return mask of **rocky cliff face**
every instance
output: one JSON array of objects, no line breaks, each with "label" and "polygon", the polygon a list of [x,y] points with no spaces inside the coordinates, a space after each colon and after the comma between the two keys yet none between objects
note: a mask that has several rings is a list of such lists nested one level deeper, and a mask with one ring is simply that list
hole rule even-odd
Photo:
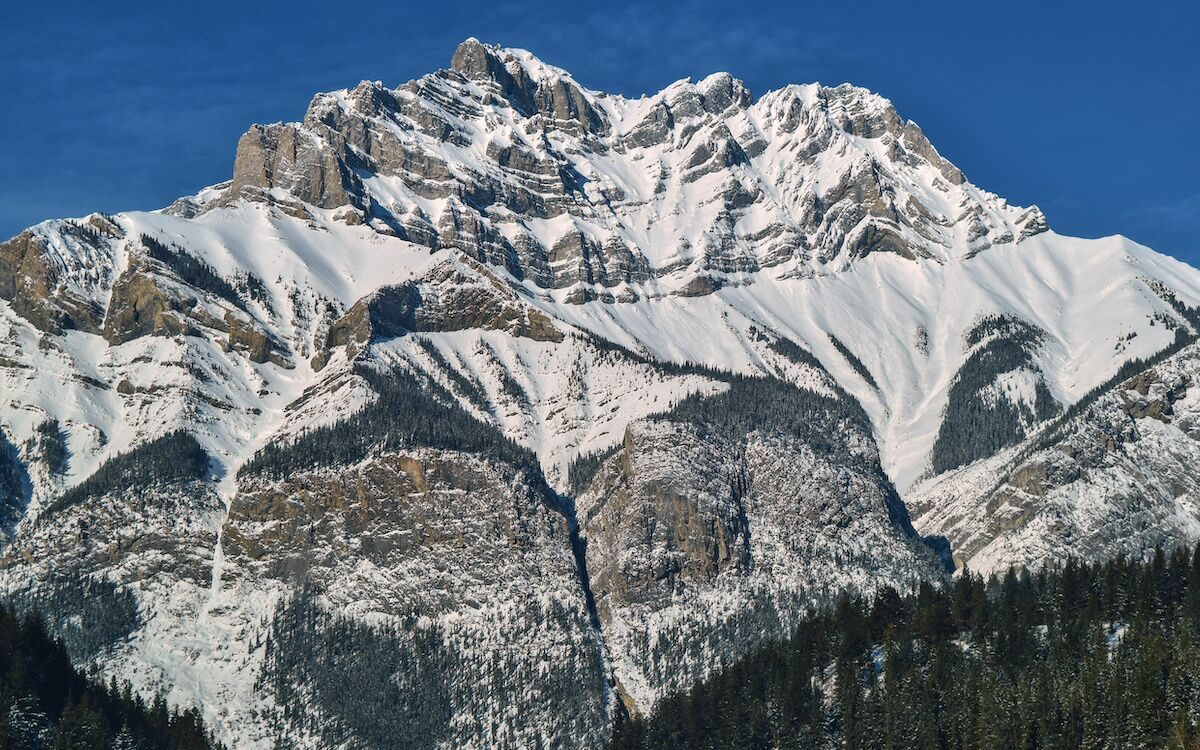
[{"label": "rocky cliff face", "polygon": [[45,222],[0,245],[0,579],[15,602],[42,610],[97,671],[202,710],[231,746],[328,748],[447,747],[602,746],[619,712],[643,712],[768,638],[785,635],[803,609],[839,594],[944,577],[944,554],[981,571],[1127,553],[1196,539],[1194,402],[1200,273],[1121,238],[1078,240],[1052,233],[1037,208],[1017,208],[973,185],[882,97],[852,86],[795,85],[757,97],[725,72],[634,100],[593,91],[526,52],[465,41],[447,68],[391,89],[377,82],[316,96],[302,122],[254,127],[239,141],[232,178],[160,210]]},{"label": "rocky cliff face", "polygon": [[410,332],[445,332],[475,330],[502,330],[514,336],[540,341],[562,342],[564,335],[545,314],[520,302],[514,292],[485,270],[473,264],[446,262],[431,269],[420,281],[384,287],[359,301],[329,327],[315,363],[317,369],[323,367],[333,349],[346,346],[346,356],[350,359],[372,343],[398,337]]},{"label": "rocky cliff face", "polygon": [[[855,87],[790,87],[755,101],[741,82],[726,74],[675,84],[650,99],[624,100],[585,90],[567,74],[518,51],[490,47],[472,40],[459,47],[449,69],[393,89],[366,82],[349,91],[317,96],[301,124],[252,128],[241,140],[227,199],[278,189],[320,208],[350,207],[359,220],[429,247],[452,247],[574,301],[633,299],[636,285],[650,284],[650,294],[693,294],[745,280],[739,275],[775,265],[806,275],[877,252],[940,259],[1022,239],[1046,230],[1038,210],[1017,210],[973,188],[936,151],[915,125],[900,118],[888,101]],[[690,219],[684,226],[661,220],[686,210]]]},{"label": "rocky cliff face", "polygon": [[766,640],[787,636],[800,614],[835,589],[871,590],[882,582],[905,586],[938,574],[936,553],[916,538],[904,517],[891,515],[894,489],[882,476],[866,434],[846,435],[846,449],[859,453],[854,463],[839,462],[808,440],[766,425],[742,436],[731,435],[710,422],[668,419],[638,423],[628,428],[623,445],[603,466],[578,503],[591,580],[619,692],[630,712],[649,712],[660,698],[678,692]]},{"label": "rocky cliff face", "polygon": [[[103,255],[100,227],[107,231],[120,231],[98,215],[86,225],[67,223],[58,235],[58,247],[31,232],[25,232],[0,245],[0,298],[10,302],[13,311],[42,331],[55,333],[76,329],[96,333],[104,311],[78,287],[93,288],[103,286],[107,280],[109,262]],[[66,279],[82,281],[79,285],[69,283]]]},{"label": "rocky cliff face", "polygon": [[[312,735],[317,743],[333,743],[347,734],[379,748],[404,737],[409,746],[508,747],[551,745],[597,746],[604,741],[612,710],[602,643],[591,622],[583,579],[572,551],[568,522],[542,488],[498,461],[450,452],[417,450],[401,454],[384,454],[356,465],[302,473],[274,481],[252,476],[242,482],[222,532],[222,585],[250,596],[259,591],[286,591],[291,600],[273,618],[267,635],[275,644],[265,660],[264,675],[281,706],[306,705],[312,710],[283,710],[284,736]],[[363,650],[347,650],[348,669],[332,654],[351,645],[340,640],[358,628]],[[374,673],[384,685],[364,682]]]}]

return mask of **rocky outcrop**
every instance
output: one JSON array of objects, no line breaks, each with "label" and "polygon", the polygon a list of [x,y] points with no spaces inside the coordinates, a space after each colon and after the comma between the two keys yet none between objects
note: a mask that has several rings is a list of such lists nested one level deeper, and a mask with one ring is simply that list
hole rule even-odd
[{"label": "rocky outcrop", "polygon": [[0,298],[10,302],[15,312],[44,332],[55,333],[74,329],[94,333],[98,331],[104,312],[98,303],[66,287],[62,282],[60,271],[51,261],[44,240],[31,232],[27,231],[0,245]]},{"label": "rocky outcrop", "polygon": [[[636,604],[665,609],[675,595],[694,587],[710,585],[721,572],[728,570],[741,575],[749,572],[751,530],[743,503],[747,479],[741,465],[724,453],[733,446],[714,443],[692,429],[668,429],[653,423],[632,428],[626,432],[619,458],[606,467],[597,490],[599,505],[586,501],[584,526],[592,559],[593,586],[602,618],[611,619],[615,611]],[[653,471],[645,465],[657,457],[687,457],[666,471]]]},{"label": "rocky outcrop", "polygon": [[[431,722],[409,721],[400,730],[411,740],[464,748],[512,748],[538,746],[603,747],[612,722],[600,641],[592,626],[566,519],[549,506],[545,492],[511,468],[482,456],[423,450],[377,456],[356,466],[316,470],[280,481],[244,480],[222,533],[225,567],[222,585],[236,592],[281,586],[319,591],[332,610],[373,626],[373,639],[362,638],[355,661],[381,659],[381,676],[396,688],[367,691],[356,697],[330,694],[337,684],[325,670],[347,673],[368,668],[324,661],[340,635],[331,622],[308,633],[307,640],[267,661],[267,682],[311,697],[307,705],[320,721],[285,719],[291,736],[302,736],[310,725],[325,725],[331,735],[368,717],[389,726],[393,716],[409,716],[417,705]],[[286,610],[276,619],[277,637],[287,644],[293,628],[312,627],[303,620],[288,620]],[[396,654],[408,654],[406,663],[386,661]],[[371,736],[370,729],[358,729],[357,736]]]},{"label": "rocky outcrop", "polygon": [[[783,424],[749,429],[676,414],[630,425],[620,450],[607,459],[577,504],[595,599],[613,661],[618,689],[630,712],[648,712],[659,699],[701,679],[764,640],[786,635],[804,608],[845,587],[866,588],[885,582],[901,587],[941,574],[934,553],[915,538],[895,492],[880,471],[861,426],[842,421],[836,441],[857,454],[852,464],[837,460]],[[789,412],[786,399],[775,403],[779,413]],[[819,406],[807,415],[820,422]],[[830,426],[808,428],[827,435]]]},{"label": "rocky outcrop", "polygon": [[473,38],[465,41],[457,47],[450,61],[450,67],[468,79],[474,81],[490,81],[496,84],[501,94],[512,104],[513,108],[527,116],[531,115],[536,111],[535,100],[536,84],[522,65],[516,65],[512,71],[494,50]]},{"label": "rocky outcrop", "polygon": [[239,139],[234,165],[233,178],[229,191],[231,198],[243,197],[247,188],[270,189],[278,188],[300,200],[324,208],[333,208],[350,204],[359,205],[361,186],[349,165],[336,133],[328,142],[309,130],[292,125],[279,124],[265,126],[255,125]]},{"label": "rocky outcrop", "polygon": [[346,346],[347,358],[352,359],[370,343],[400,336],[410,332],[445,332],[475,329],[504,331],[514,336],[540,341],[561,342],[565,336],[546,315],[519,299],[512,291],[484,269],[459,262],[448,261],[434,267],[419,280],[382,288],[358,302],[330,326],[325,338],[325,347],[315,358],[314,367],[324,368],[332,349]]},{"label": "rocky outcrop", "polygon": [[1173,383],[1165,383],[1161,381],[1156,370],[1148,369],[1130,379],[1123,384],[1118,392],[1125,413],[1134,419],[1152,418],[1168,424],[1174,415],[1174,404],[1187,396],[1189,388],[1193,385],[1188,375],[1177,373]]},{"label": "rocky outcrop", "polygon": [[188,313],[195,308],[196,299],[177,296],[162,287],[155,277],[141,268],[133,266],[119,277],[113,288],[108,314],[105,320],[103,335],[109,343],[116,345],[147,335],[173,336],[182,335],[194,331],[193,322],[188,320]]},{"label": "rocky outcrop", "polygon": [[451,69],[473,81],[487,81],[495,84],[499,92],[517,112],[528,117],[538,114],[575,132],[602,135],[608,131],[608,125],[603,115],[588,99],[576,84],[563,76],[556,75],[539,80],[512,52],[496,47],[487,46],[474,39],[470,39],[459,45],[451,59]]},{"label": "rocky outcrop", "polygon": [[283,348],[272,336],[264,331],[246,316],[238,314],[234,311],[227,311],[222,319],[227,333],[226,340],[228,348],[245,353],[250,361],[258,363],[270,362],[289,370],[293,365]]},{"label": "rocky outcrop", "polygon": [[112,285],[103,327],[100,332],[111,345],[119,345],[146,336],[205,336],[221,342],[226,348],[244,353],[251,361],[259,363],[272,362],[282,367],[292,367],[284,346],[251,317],[237,291],[203,262],[177,249],[171,249],[149,238],[143,238],[143,246],[130,255],[128,266]]}]

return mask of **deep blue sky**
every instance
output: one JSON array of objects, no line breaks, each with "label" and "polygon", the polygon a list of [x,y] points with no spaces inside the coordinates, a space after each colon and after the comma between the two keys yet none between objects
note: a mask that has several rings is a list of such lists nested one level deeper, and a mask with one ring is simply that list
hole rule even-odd
[{"label": "deep blue sky", "polygon": [[205,1],[196,3],[7,3],[0,33],[0,234],[6,237],[41,219],[100,210],[151,209],[230,176],[236,139],[250,123],[300,119],[313,93],[377,79],[392,86],[446,65],[457,43],[468,36],[531,50],[546,61],[568,69],[586,86],[632,95],[656,91],[675,79],[729,69],[758,93],[790,82],[854,82],[884,94],[976,183],[1019,204],[1037,203],[1060,232],[1088,236],[1121,233],[1200,266],[1200,57],[1195,40],[1200,14],[1196,3],[926,2],[907,0],[805,3],[683,2],[548,4],[430,0],[414,3]]}]

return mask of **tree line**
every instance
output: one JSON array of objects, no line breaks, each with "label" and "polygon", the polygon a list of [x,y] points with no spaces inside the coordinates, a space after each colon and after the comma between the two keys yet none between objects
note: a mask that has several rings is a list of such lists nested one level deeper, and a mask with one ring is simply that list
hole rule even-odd
[{"label": "tree line", "polygon": [[211,738],[197,709],[171,710],[161,697],[149,702],[133,693],[128,683],[119,686],[115,680],[106,685],[94,680],[72,664],[64,644],[47,633],[42,616],[35,611],[23,617],[7,606],[0,605],[0,750],[220,750],[221,746]]},{"label": "tree line", "polygon": [[1165,748],[1188,750],[1200,749],[1200,546],[1194,550],[1158,551],[1145,561],[1118,559],[1103,563],[1070,562],[1055,571],[1015,571],[987,580],[965,571],[946,587],[924,584],[907,596],[887,587],[870,597],[845,596],[833,607],[809,613],[789,640],[768,645],[685,693],[663,700],[650,717],[618,718],[612,750],[782,748],[846,748],[850,750],[1036,750]]},{"label": "tree line", "polygon": [[534,454],[462,408],[448,391],[432,380],[401,369],[376,370],[368,366],[358,366],[356,371],[378,396],[364,408],[331,424],[303,431],[293,439],[273,442],[261,449],[238,470],[239,477],[262,476],[277,478],[318,467],[351,466],[369,457],[389,452],[424,447],[484,454],[509,463],[540,481],[540,468]]},{"label": "tree line", "polygon": [[89,477],[61,494],[46,512],[53,513],[108,493],[149,485],[174,484],[187,481],[204,479],[209,475],[211,460],[207,453],[193,435],[181,430],[176,430],[108,459]]},{"label": "tree line", "polygon": [[[1044,331],[1012,316],[987,316],[965,335],[966,346],[975,348],[959,370],[950,387],[943,419],[931,453],[931,465],[934,473],[942,473],[992,455],[1023,440],[1029,427],[1061,414],[1061,407],[1053,397],[1033,356],[1046,338]],[[1034,391],[1032,404],[994,391],[1000,375],[1023,370],[1032,374]]]}]

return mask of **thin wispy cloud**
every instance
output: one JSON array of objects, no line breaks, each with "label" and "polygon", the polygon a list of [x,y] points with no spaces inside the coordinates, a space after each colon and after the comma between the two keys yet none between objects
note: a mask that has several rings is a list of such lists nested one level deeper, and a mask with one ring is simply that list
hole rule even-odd
[{"label": "thin wispy cloud", "polygon": [[1200,226],[1200,192],[1178,200],[1154,205],[1145,206],[1126,214],[1129,220],[1141,226],[1166,224],[1184,228],[1194,228]]}]

